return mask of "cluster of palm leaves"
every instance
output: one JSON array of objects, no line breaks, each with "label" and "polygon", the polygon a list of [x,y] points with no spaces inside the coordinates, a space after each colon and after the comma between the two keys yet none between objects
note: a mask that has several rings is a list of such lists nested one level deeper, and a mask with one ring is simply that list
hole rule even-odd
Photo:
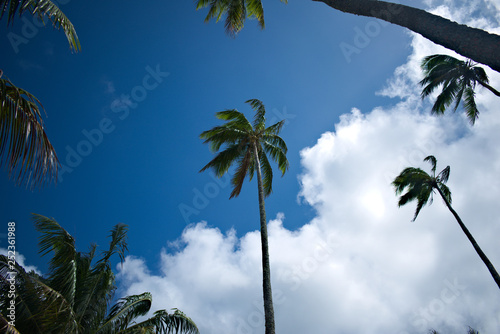
[{"label": "cluster of palm leaves", "polygon": [[[96,259],[96,245],[92,245],[87,253],[76,252],[74,238],[54,220],[40,215],[34,215],[35,228],[41,233],[40,242],[40,254],[45,255],[53,252],[47,276],[41,276],[33,272],[28,272],[16,262],[13,267],[6,256],[0,254],[0,333],[43,334],[58,333],[78,334],[149,333],[176,333],[197,334],[198,330],[194,322],[179,310],[175,309],[173,313],[162,310],[156,311],[153,316],[136,324],[135,319],[146,315],[152,306],[152,295],[147,292],[122,298],[110,308],[116,288],[115,277],[111,268],[111,258],[116,255],[123,261],[127,246],[126,240],[127,226],[123,224],[117,224],[111,231],[109,249],[103,252],[100,258]],[[10,277],[15,277],[15,326],[10,325],[7,318],[11,287]]]},{"label": "cluster of palm leaves", "polygon": [[[0,70],[0,166],[5,165],[8,169],[10,178],[18,184],[26,184],[27,187],[32,188],[56,179],[59,166],[59,162],[56,153],[45,132],[42,117],[43,106],[38,99],[25,90],[16,86],[4,72]],[[0,20],[5,16],[8,24],[13,23],[16,16],[28,13],[41,19],[48,17],[55,29],[62,29],[65,33],[72,51],[79,52],[80,44],[75,30],[72,24],[56,4],[48,0],[0,0]]]},{"label": "cluster of palm leaves", "polygon": [[447,55],[438,54],[425,57],[421,65],[424,77],[419,84],[424,87],[420,95],[424,98],[432,94],[437,87],[442,86],[442,91],[437,97],[430,112],[434,114],[442,115],[449,106],[453,103],[455,112],[462,103],[467,117],[472,125],[478,119],[479,113],[475,100],[475,90],[478,85],[486,88],[496,95],[500,97],[500,92],[489,85],[489,79],[484,69],[476,64],[471,60],[467,60],[463,61]]}]

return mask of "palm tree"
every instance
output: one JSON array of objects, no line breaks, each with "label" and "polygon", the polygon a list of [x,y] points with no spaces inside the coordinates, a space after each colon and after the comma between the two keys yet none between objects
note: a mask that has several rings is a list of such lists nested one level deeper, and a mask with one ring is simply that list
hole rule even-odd
[{"label": "palm tree", "polygon": [[481,249],[455,210],[451,207],[451,193],[449,189],[446,185],[450,172],[450,165],[444,169],[436,176],[436,169],[437,161],[435,157],[431,155],[425,158],[424,161],[428,161],[431,165],[432,176],[421,169],[410,167],[404,169],[395,179],[392,184],[395,188],[396,196],[402,193],[407,189],[406,193],[400,196],[398,203],[399,207],[403,206],[412,201],[417,200],[417,206],[413,220],[414,222],[422,208],[429,200],[432,204],[434,189],[438,192],[447,207],[453,215],[471,243],[481,259],[485,264],[500,289],[500,277],[493,265]]},{"label": "palm tree", "polygon": [[[39,100],[28,92],[14,85],[6,75],[0,69],[0,166],[5,165],[9,171],[9,177],[19,184],[25,183],[27,187],[32,188],[42,185],[46,181],[55,180],[60,165],[55,151],[47,137],[41,115],[43,107]],[[0,0],[0,20],[6,14],[8,24],[12,23],[16,15],[21,15],[26,12],[41,18],[48,17],[56,29],[63,29],[68,40],[71,50],[76,52],[80,51],[80,44],[73,25],[56,5],[48,0]]]},{"label": "palm tree", "polygon": [[422,99],[428,96],[438,87],[442,85],[443,87],[432,108],[432,113],[443,114],[446,108],[455,100],[455,112],[462,101],[469,121],[473,124],[478,117],[479,112],[477,109],[474,97],[476,85],[483,86],[498,96],[500,96],[500,92],[488,85],[489,79],[484,69],[477,66],[471,59],[463,61],[447,55],[438,54],[425,57],[421,64],[424,75],[424,79],[420,81],[420,85],[424,87],[421,94]]},{"label": "palm tree", "polygon": [[[483,30],[456,23],[445,18],[420,9],[393,2],[366,0],[312,0],[321,2],[334,9],[345,13],[376,18],[408,29],[419,34],[433,42],[443,46],[477,62],[490,66],[494,70],[500,73],[500,36]],[[197,0],[197,9],[209,6],[209,12],[205,20],[207,21],[214,18],[218,21],[226,14],[226,31],[231,34],[236,33],[242,28],[246,17],[254,17],[258,19],[261,26],[264,26],[263,10],[261,0]]]},{"label": "palm tree", "polygon": [[[111,268],[111,257],[117,255],[123,263],[127,247],[126,238],[127,226],[119,223],[111,230],[109,250],[103,252],[101,258],[94,262],[96,246],[92,244],[88,253],[76,252],[74,238],[61,227],[55,220],[39,215],[34,215],[35,228],[42,233],[40,240],[40,252],[43,256],[53,251],[53,256],[49,263],[49,274],[45,278],[33,272],[26,272],[24,268],[4,255],[0,255],[0,327],[0,333],[74,333],[78,334],[147,333],[198,333],[196,326],[192,320],[176,309],[170,314],[164,310],[155,312],[152,318],[134,324],[134,319],[147,314],[152,304],[152,297],[150,293],[128,296],[121,299],[113,306],[109,308],[116,289],[115,278]],[[16,292],[15,303],[15,324],[8,325],[8,307],[12,298],[9,294],[12,285],[9,279],[15,275],[15,288]]]},{"label": "palm tree", "polygon": [[224,149],[217,154],[209,163],[202,168],[200,172],[212,168],[217,177],[222,177],[232,165],[236,165],[236,170],[231,180],[233,187],[230,198],[236,197],[240,194],[246,175],[251,180],[256,170],[257,178],[259,205],[262,255],[263,279],[263,291],[265,322],[265,334],[275,334],[274,312],[272,298],[268,242],[266,218],[264,198],[270,195],[272,187],[273,172],[266,153],[277,163],[282,176],[290,166],[286,157],[287,148],[285,142],[278,135],[284,124],[284,120],[265,128],[265,108],[262,102],[256,99],[252,99],[247,101],[256,113],[252,125],[247,119],[244,114],[234,109],[222,111],[215,114],[217,118],[227,122],[223,125],[215,127],[202,133],[200,137],[206,143],[210,144],[210,149],[214,152],[219,151],[222,145],[226,145]]}]

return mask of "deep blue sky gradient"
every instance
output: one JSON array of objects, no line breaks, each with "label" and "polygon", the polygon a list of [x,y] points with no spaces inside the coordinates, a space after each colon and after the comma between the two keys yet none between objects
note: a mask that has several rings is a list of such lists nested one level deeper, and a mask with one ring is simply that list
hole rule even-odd
[{"label": "deep blue sky gradient", "polygon": [[[17,222],[17,251],[25,255],[28,262],[44,270],[46,261],[38,257],[37,234],[31,222],[30,213],[37,213],[54,218],[76,238],[78,250],[85,251],[91,242],[107,248],[107,236],[113,225],[122,222],[129,225],[129,250],[131,254],[145,258],[153,269],[160,249],[178,238],[187,224],[204,220],[224,231],[234,227],[239,235],[258,228],[258,206],[255,180],[245,185],[240,197],[229,200],[230,186],[218,186],[209,173],[197,173],[214,156],[198,137],[201,132],[219,124],[213,115],[222,109],[237,108],[251,118],[254,114],[244,101],[253,98],[261,99],[267,107],[268,121],[277,122],[287,115],[288,122],[281,134],[288,144],[290,169],[282,179],[275,170],[274,191],[266,202],[268,219],[274,218],[279,211],[286,215],[285,226],[293,231],[314,217],[309,206],[296,203],[300,187],[296,176],[301,173],[299,150],[314,144],[323,132],[332,131],[340,115],[356,107],[366,112],[379,105],[386,105],[395,102],[375,95],[398,65],[402,64],[408,55],[409,38],[406,31],[398,27],[381,25],[379,21],[341,13],[322,4],[310,1],[291,1],[288,5],[275,1],[264,1],[266,29],[260,30],[255,21],[247,20],[245,28],[235,39],[224,34],[224,22],[204,24],[206,10],[196,11],[193,1],[155,1],[133,2],[111,0],[95,3],[73,0],[60,6],[76,28],[82,47],[82,53],[71,54],[63,32],[47,27],[41,29],[15,52],[8,38],[8,32],[22,35],[25,22],[19,18],[8,28],[5,18],[0,22],[0,67],[11,80],[40,99],[47,113],[46,130],[61,162],[67,166],[68,152],[85,146],[84,131],[95,133],[103,123],[109,132],[93,138],[98,142],[70,173],[61,174],[62,182],[32,192],[14,185],[3,168],[0,173],[1,201],[0,224],[6,232],[8,220]],[[364,47],[347,61],[340,48],[341,42],[355,46],[357,31],[376,27]],[[112,108],[114,101],[122,96],[147,91],[147,96],[139,101],[129,98],[138,105],[126,117]],[[170,73],[153,90],[141,89],[148,68]],[[178,207],[183,204],[199,211],[185,220]],[[205,202],[195,194],[212,191]],[[0,239],[0,247],[6,247],[6,241]]]}]

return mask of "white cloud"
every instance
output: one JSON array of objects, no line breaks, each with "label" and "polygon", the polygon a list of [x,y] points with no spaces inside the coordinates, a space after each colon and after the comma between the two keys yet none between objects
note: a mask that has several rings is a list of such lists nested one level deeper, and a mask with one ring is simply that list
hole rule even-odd
[{"label": "white cloud", "polygon": [[[411,223],[416,204],[399,208],[390,182],[405,166],[419,166],[429,171],[429,165],[421,161],[429,154],[436,155],[439,169],[451,164],[449,185],[453,195],[453,205],[491,261],[500,271],[500,256],[498,252],[500,180],[500,117],[497,98],[484,89],[477,94],[481,115],[475,126],[470,128],[462,113],[437,118],[428,114],[430,102],[420,100],[417,83],[420,79],[418,64],[422,56],[446,51],[416,35],[412,43],[414,50],[407,63],[398,68],[381,94],[403,99],[390,109],[377,108],[367,113],[355,109],[343,115],[333,131],[322,134],[315,145],[301,150],[302,173],[299,178],[301,185],[300,199],[316,209],[316,217],[297,231],[290,231],[283,227],[284,215],[280,214],[268,224],[277,333],[425,333],[432,327],[442,332],[465,333],[468,324],[483,333],[496,333],[500,327],[499,289],[454,219],[437,196],[431,206],[424,207],[416,221]],[[234,229],[224,233],[204,222],[187,228],[178,242],[182,246],[171,252],[163,251],[160,260],[161,274],[151,275],[143,259],[128,257],[118,276],[123,294],[133,294],[148,291],[153,293],[155,309],[178,307],[194,319],[203,333],[263,333],[263,327],[259,232],[252,232],[239,237]],[[499,74],[488,71],[493,86],[500,87]],[[447,14],[467,19],[462,9],[453,9]]]},{"label": "white cloud", "polygon": [[[36,266],[28,265],[26,264],[26,260],[25,256],[17,252],[15,254],[15,260],[18,264],[24,268],[26,272],[28,272],[33,271],[39,275],[41,275],[41,273]],[[13,253],[9,253],[7,249],[3,248],[0,248],[0,254],[2,255],[9,256]]]}]

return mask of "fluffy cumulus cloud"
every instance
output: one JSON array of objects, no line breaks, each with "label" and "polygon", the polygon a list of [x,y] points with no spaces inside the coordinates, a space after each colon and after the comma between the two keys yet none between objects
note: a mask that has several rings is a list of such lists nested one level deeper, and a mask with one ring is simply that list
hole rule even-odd
[{"label": "fluffy cumulus cloud", "polygon": [[[437,197],[432,205],[424,208],[415,222],[411,222],[415,208],[414,204],[399,209],[390,181],[406,166],[418,166],[429,170],[429,164],[422,161],[429,153],[437,157],[439,170],[451,165],[449,185],[453,195],[453,205],[491,261],[500,269],[500,254],[498,250],[500,181],[500,117],[497,98],[485,90],[479,90],[477,96],[481,113],[475,127],[470,127],[461,113],[438,118],[428,114],[429,102],[420,100],[416,86],[420,78],[418,63],[424,55],[449,52],[415,35],[412,44],[414,50],[407,63],[399,67],[380,94],[399,98],[393,107],[368,111],[353,110],[343,115],[332,131],[323,133],[315,145],[301,150],[302,174],[298,177],[301,185],[300,201],[316,210],[316,217],[294,232],[283,227],[284,214],[280,214],[268,223],[276,323],[278,333],[391,333],[402,334],[425,333],[432,327],[446,333],[465,333],[468,325],[484,333],[497,333],[500,328],[500,291],[451,214]],[[148,291],[153,292],[155,309],[177,307],[193,318],[203,333],[235,334],[263,333],[263,326],[260,257],[260,236],[257,230],[238,237],[235,230],[225,232],[201,222],[186,229],[178,242],[177,252],[161,252],[159,274],[152,274],[143,260],[129,255],[118,275],[122,294],[133,294]],[[467,2],[467,7],[438,6],[435,11],[449,17],[458,17],[463,22],[486,27],[490,22],[483,20],[467,21],[468,13],[477,9],[479,2]],[[500,75],[488,71],[492,86],[500,87]],[[485,1],[492,8],[500,8],[497,1]]]}]

